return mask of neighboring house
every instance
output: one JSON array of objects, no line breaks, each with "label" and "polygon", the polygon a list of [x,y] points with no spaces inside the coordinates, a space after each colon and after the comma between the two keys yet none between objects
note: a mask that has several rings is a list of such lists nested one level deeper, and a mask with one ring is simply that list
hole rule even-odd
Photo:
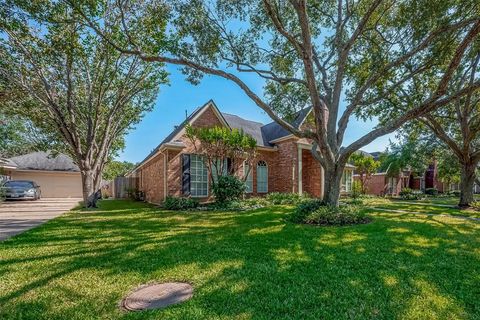
[{"label": "neighboring house", "polygon": [[[313,157],[310,151],[311,143],[305,139],[299,139],[274,122],[265,125],[261,123],[244,119],[238,116],[220,112],[212,100],[196,110],[180,125],[170,134],[132,171],[126,176],[138,178],[139,190],[144,192],[146,200],[153,203],[162,203],[167,196],[189,196],[207,200],[211,195],[211,188],[207,169],[200,157],[194,154],[194,148],[189,139],[185,137],[185,127],[188,122],[194,127],[208,127],[221,126],[240,129],[255,138],[257,142],[257,154],[256,165],[251,169],[247,182],[247,193],[255,196],[262,195],[272,192],[281,192],[306,193],[319,198],[323,195],[323,171],[320,165]],[[345,192],[350,192],[353,180],[353,165],[346,168],[341,189]],[[303,127],[311,109],[305,109],[298,112],[291,123],[296,127]],[[243,175],[244,166],[238,171]]]},{"label": "neighboring house", "polygon": [[[419,190],[423,191],[429,188],[435,188],[441,192],[450,190],[443,190],[447,188],[438,180],[437,173],[437,165],[435,161],[427,168],[424,174],[420,176],[407,169],[403,170],[398,176],[390,176],[385,172],[378,172],[372,175],[371,179],[367,182],[367,193],[374,195],[398,195],[403,188],[410,188],[414,190]],[[369,154],[366,152],[362,151],[362,153],[372,156],[375,160],[379,159],[381,152],[374,152]],[[354,175],[354,180],[358,180],[360,175]]]},{"label": "neighboring house", "polygon": [[60,154],[55,157],[50,152],[33,152],[28,154],[1,160],[0,164],[2,180],[28,180],[35,181],[40,187],[43,198],[59,198],[82,197],[82,186],[79,168],[74,163],[71,158],[64,154]]}]

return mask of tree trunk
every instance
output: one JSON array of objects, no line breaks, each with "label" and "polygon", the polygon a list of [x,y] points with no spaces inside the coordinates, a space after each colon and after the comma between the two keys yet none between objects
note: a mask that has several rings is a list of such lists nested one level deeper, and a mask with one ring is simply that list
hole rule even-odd
[{"label": "tree trunk", "polygon": [[460,198],[459,207],[469,207],[472,202],[474,201],[473,190],[474,185],[476,177],[475,172],[476,164],[468,163],[462,163],[461,173],[460,190],[461,191]]},{"label": "tree trunk", "polygon": [[95,182],[95,175],[93,170],[81,170],[82,184],[83,193],[84,207],[87,208],[96,208],[97,199],[96,194],[97,190]]},{"label": "tree trunk", "polygon": [[341,187],[341,181],[343,173],[344,166],[335,165],[331,168],[324,168],[324,179],[325,177],[324,186],[324,192],[323,201],[327,204],[334,206],[338,206],[339,202]]}]

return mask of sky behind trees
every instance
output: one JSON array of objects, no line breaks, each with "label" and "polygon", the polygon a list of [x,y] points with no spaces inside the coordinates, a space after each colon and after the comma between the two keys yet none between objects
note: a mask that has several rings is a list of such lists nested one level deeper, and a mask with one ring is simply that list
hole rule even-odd
[{"label": "sky behind trees", "polygon": [[[186,81],[184,75],[174,66],[166,67],[170,73],[170,86],[161,86],[154,110],[146,114],[142,121],[126,135],[126,146],[117,159],[121,161],[141,162],[148,154],[154,148],[173,130],[174,126],[180,124],[185,118],[185,109],[189,114],[212,98],[222,112],[234,114],[249,120],[267,123],[272,121],[263,111],[234,84],[221,78],[213,76],[205,76],[199,85],[195,86]],[[352,118],[346,133],[344,144],[349,144],[370,130],[375,125],[376,121],[366,122]],[[378,151],[384,151],[389,144],[389,139],[395,140],[395,134],[390,134],[376,140],[362,149],[369,152]],[[257,92],[261,92],[263,84],[257,77],[251,75],[247,82],[255,88]]]}]

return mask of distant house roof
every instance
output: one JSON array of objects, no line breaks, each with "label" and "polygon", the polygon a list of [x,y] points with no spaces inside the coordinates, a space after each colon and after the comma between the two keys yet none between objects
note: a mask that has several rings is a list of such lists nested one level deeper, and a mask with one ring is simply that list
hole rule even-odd
[{"label": "distant house roof", "polygon": [[[14,164],[17,170],[34,170],[57,171],[63,171],[78,172],[80,171],[77,165],[73,161],[70,157],[64,154],[59,154],[55,156],[50,152],[46,152],[40,151],[14,157],[7,159],[10,164]],[[0,166],[3,166],[0,162]]]}]

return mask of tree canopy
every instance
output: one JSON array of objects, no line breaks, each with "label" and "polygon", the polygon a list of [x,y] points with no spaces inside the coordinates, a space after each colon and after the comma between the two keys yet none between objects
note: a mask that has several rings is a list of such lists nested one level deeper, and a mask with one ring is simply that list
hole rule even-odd
[{"label": "tree canopy", "polygon": [[[422,0],[398,1],[390,0],[348,1],[265,0],[261,1],[185,0],[132,2],[116,1],[79,1],[67,0],[87,24],[120,52],[136,56],[145,61],[178,65],[192,83],[198,83],[204,74],[216,75],[234,83],[259,107],[292,134],[312,141],[312,153],[325,170],[325,201],[338,204],[341,177],[346,163],[352,153],[381,136],[392,132],[407,122],[480,88],[478,81],[451,90],[447,89],[480,31],[480,21],[477,0]],[[349,144],[344,144],[344,136],[352,115],[364,118],[376,117],[382,113],[380,125]],[[410,84],[425,74],[437,74],[429,84],[430,91],[413,105],[405,101]],[[306,106],[313,106],[314,127],[297,128],[283,117]],[[262,90],[248,84],[251,76],[259,77],[264,83]],[[121,38],[110,37],[108,33],[113,28],[122,30]]]},{"label": "tree canopy", "polygon": [[[151,110],[161,83],[165,82],[166,73],[162,71],[162,65],[145,63],[138,57],[123,54],[116,50],[101,37],[79,22],[73,10],[63,2],[47,1],[31,3],[30,1],[11,1],[0,4],[0,81],[5,91],[13,95],[2,103],[2,107],[27,118],[38,128],[52,134],[65,144],[65,150],[74,160],[79,167],[82,175],[85,206],[95,206],[94,194],[99,188],[101,173],[106,163],[123,144],[123,136],[131,126],[139,122],[144,113]],[[108,35],[115,37],[113,29]]]},{"label": "tree canopy", "polygon": [[135,164],[127,161],[121,161],[113,160],[107,162],[104,169],[102,173],[102,178],[105,180],[112,180],[117,177],[123,176],[130,171],[135,167]]}]

